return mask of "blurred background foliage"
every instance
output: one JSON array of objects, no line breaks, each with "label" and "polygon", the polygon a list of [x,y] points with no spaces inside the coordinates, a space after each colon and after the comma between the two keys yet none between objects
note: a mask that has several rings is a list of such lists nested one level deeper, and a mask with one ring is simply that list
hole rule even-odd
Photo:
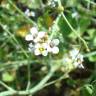
[{"label": "blurred background foliage", "polygon": [[[48,31],[51,26],[52,26],[54,21],[58,16],[60,12],[60,8],[58,8],[58,5],[57,0],[0,0],[0,79],[9,85],[19,90],[25,88],[27,83],[28,73],[27,67],[28,63],[30,64],[31,68],[31,81],[32,85],[31,86],[35,85],[48,71],[48,68],[46,68],[46,63],[48,67],[48,63],[50,59],[49,57],[36,57],[32,54],[28,52],[28,45],[24,38],[29,31],[30,27],[34,26],[33,25],[33,21],[37,24],[40,29],[46,30]],[[77,69],[71,72],[70,73],[70,78],[66,79],[67,80],[62,80],[44,89],[36,94],[35,96],[88,96],[96,96],[96,1],[94,0],[61,0],[64,8],[64,13],[70,23],[77,31],[80,36],[85,39],[89,47],[90,51],[91,52],[87,52],[81,41],[79,39],[70,28],[63,18],[61,16],[58,25],[60,29],[55,35],[59,38],[61,43],[59,47],[60,47],[60,53],[57,55],[52,57],[51,59],[58,59],[62,58],[63,54],[64,54],[72,48],[78,47],[81,48],[81,53],[83,53],[84,57],[84,69]],[[29,17],[25,15],[25,11],[28,9],[34,13],[35,15]],[[58,72],[53,76],[52,80],[54,80],[54,78],[58,78],[63,72]],[[1,92],[6,89],[2,87],[4,86],[0,86],[0,90]],[[53,31],[57,31],[55,27]],[[41,63],[43,60],[43,64]]]}]

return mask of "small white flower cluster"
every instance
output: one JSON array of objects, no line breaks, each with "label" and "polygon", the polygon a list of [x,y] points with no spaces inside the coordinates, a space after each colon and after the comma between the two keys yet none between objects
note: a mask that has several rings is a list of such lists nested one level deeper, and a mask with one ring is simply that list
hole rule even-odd
[{"label": "small white flower cluster", "polygon": [[29,16],[35,17],[36,13],[35,15],[35,12],[31,11],[28,9],[26,9],[24,13],[25,13],[26,16],[31,17]]},{"label": "small white flower cluster", "polygon": [[71,57],[73,61],[74,66],[80,68],[84,68],[83,63],[82,65],[83,59],[83,55],[81,54],[80,53],[78,49],[73,49],[75,50],[72,50],[69,52]]},{"label": "small white flower cluster", "polygon": [[32,27],[30,30],[30,33],[26,35],[25,39],[26,41],[30,41],[32,43],[29,43],[29,49],[28,47],[29,51],[34,52],[34,53],[36,56],[41,55],[46,56],[49,54],[47,53],[58,54],[59,52],[59,47],[58,49],[59,41],[58,39],[52,39],[51,41],[47,33],[47,32],[42,31],[38,31],[36,27]]},{"label": "small white flower cluster", "polygon": [[64,62],[67,63],[71,63],[77,68],[84,68],[83,63],[82,65],[83,60],[83,56],[84,55],[80,54],[78,49],[74,49],[70,51],[69,50],[69,55],[66,55],[64,58]]}]

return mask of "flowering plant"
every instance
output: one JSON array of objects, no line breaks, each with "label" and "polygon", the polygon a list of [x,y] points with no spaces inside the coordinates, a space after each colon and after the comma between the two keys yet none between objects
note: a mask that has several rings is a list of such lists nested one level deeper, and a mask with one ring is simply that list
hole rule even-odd
[{"label": "flowering plant", "polygon": [[96,4],[94,0],[0,0],[0,96],[47,96],[51,95],[58,96],[64,95],[69,96],[96,96],[96,91],[95,93],[96,85],[96,76],[95,72],[96,68],[95,69],[96,61],[96,52],[93,50],[96,50],[96,35],[95,37],[96,29],[95,31],[96,19]]},{"label": "flowering plant", "polygon": [[57,54],[59,52],[59,48],[57,47],[59,43],[59,40],[57,39],[50,40],[49,36],[48,36],[47,32],[43,32],[43,31],[38,32],[37,28],[36,27],[32,27],[30,30],[30,34],[26,35],[25,39],[27,40],[25,41],[31,41],[30,45],[29,43],[29,49],[28,47],[29,51],[33,51],[35,55],[40,55],[47,56],[48,54],[48,52],[55,54]]}]

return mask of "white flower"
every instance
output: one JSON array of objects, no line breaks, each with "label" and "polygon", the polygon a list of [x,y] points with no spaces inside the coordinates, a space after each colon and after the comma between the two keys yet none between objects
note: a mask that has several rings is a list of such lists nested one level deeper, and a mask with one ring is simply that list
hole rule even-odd
[{"label": "white flower", "polygon": [[51,41],[50,39],[48,43],[49,44],[47,48],[48,52],[50,52],[54,54],[58,54],[59,52],[59,48],[56,46],[59,44],[59,40],[58,39],[54,39]]},{"label": "white flower", "polygon": [[33,16],[34,17],[35,16],[35,12],[31,11],[28,9],[27,10],[26,8],[25,15],[29,17],[29,16]]},{"label": "white flower", "polygon": [[37,36],[38,35],[38,31],[36,27],[33,27],[30,29],[30,33],[26,35],[25,40],[28,41],[34,41],[34,40]]},{"label": "white flower", "polygon": [[75,49],[74,49],[69,52],[69,53],[72,59],[74,59],[78,56],[79,52],[79,50]]},{"label": "white flower", "polygon": [[30,14],[30,16],[35,17],[36,13],[35,15],[35,12],[31,11]]},{"label": "white flower", "polygon": [[57,47],[53,47],[52,50],[53,55],[54,54],[58,54],[59,52],[59,48]]},{"label": "white flower", "polygon": [[82,63],[83,59],[83,55],[79,53],[79,50],[77,49],[73,49],[75,50],[71,50],[69,53],[72,59],[75,60],[79,59]]},{"label": "white flower", "polygon": [[48,38],[48,36],[47,32],[41,31],[38,32],[37,28],[36,27],[32,27],[30,30],[30,32],[27,36],[26,34],[25,40],[28,41],[32,42],[30,43],[29,46],[28,50],[32,52],[34,52],[34,54],[38,56],[39,55],[47,56],[49,54],[47,53],[58,54],[59,52],[59,47],[58,49],[59,41],[58,39],[48,40],[51,38]]},{"label": "white flower", "polygon": [[34,42],[37,43],[47,43],[48,39],[48,34],[45,32],[41,31],[37,33],[39,34],[38,35],[36,39],[34,39]]},{"label": "white flower", "polygon": [[29,11],[30,13],[29,9],[26,9],[25,14],[27,16],[29,16]]},{"label": "white flower", "polygon": [[26,34],[25,40],[28,41],[32,41],[33,39],[33,38],[32,34],[28,34],[27,36]]},{"label": "white flower", "polygon": [[73,65],[76,67],[80,68],[84,68],[83,64],[82,66],[83,59],[83,55],[79,53],[79,50],[77,49],[73,49],[75,50],[71,50],[69,53],[70,56],[73,61]]},{"label": "white flower", "polygon": [[41,38],[45,37],[46,33],[46,32],[41,31],[38,33],[38,37]]},{"label": "white flower", "polygon": [[60,42],[58,39],[54,39],[53,38],[52,43],[54,46],[58,46]]},{"label": "white flower", "polygon": [[32,27],[30,30],[30,33],[33,35],[37,35],[38,33],[38,31],[36,27]]},{"label": "white flower", "polygon": [[34,51],[35,55],[40,55],[47,56],[48,53],[47,48],[47,44],[46,43],[40,44],[39,43],[35,45],[35,50]]}]

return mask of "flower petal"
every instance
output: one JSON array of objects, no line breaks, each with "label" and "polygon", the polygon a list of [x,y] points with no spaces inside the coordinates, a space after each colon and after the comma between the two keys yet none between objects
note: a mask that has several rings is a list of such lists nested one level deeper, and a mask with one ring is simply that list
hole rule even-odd
[{"label": "flower petal", "polygon": [[30,41],[33,40],[33,36],[31,34],[27,34],[29,35],[26,35],[25,39],[26,41]]},{"label": "flower petal", "polygon": [[58,54],[59,52],[59,48],[57,47],[53,47],[52,50],[53,55],[54,54]]},{"label": "flower petal", "polygon": [[79,51],[80,50],[74,49],[70,51],[70,55],[72,59],[76,59],[77,55],[78,57]]},{"label": "flower petal", "polygon": [[38,33],[38,31],[36,27],[32,27],[30,30],[31,34],[33,35],[37,35]]},{"label": "flower petal", "polygon": [[47,43],[44,43],[41,45],[45,48],[43,49],[47,49],[48,45]]},{"label": "flower petal", "polygon": [[53,45],[57,46],[57,44],[58,46],[60,42],[59,39],[53,39],[52,41]]},{"label": "flower petal", "polygon": [[41,31],[38,33],[38,37],[41,38],[42,38],[47,34],[45,32]]},{"label": "flower petal", "polygon": [[29,43],[29,47],[32,48],[35,46],[31,43]]},{"label": "flower petal", "polygon": [[46,50],[42,52],[43,57],[44,56],[47,56],[48,55],[48,51]]},{"label": "flower petal", "polygon": [[35,49],[34,52],[35,55],[37,56],[41,54],[39,50],[37,49]]},{"label": "flower petal", "polygon": [[47,50],[48,52],[52,52],[52,48],[49,46],[47,46]]},{"label": "flower petal", "polygon": [[37,43],[37,45],[36,43],[34,47],[37,49],[41,47],[41,44]]},{"label": "flower petal", "polygon": [[26,16],[29,16],[30,10],[28,9],[27,8],[25,12],[24,12]]}]

